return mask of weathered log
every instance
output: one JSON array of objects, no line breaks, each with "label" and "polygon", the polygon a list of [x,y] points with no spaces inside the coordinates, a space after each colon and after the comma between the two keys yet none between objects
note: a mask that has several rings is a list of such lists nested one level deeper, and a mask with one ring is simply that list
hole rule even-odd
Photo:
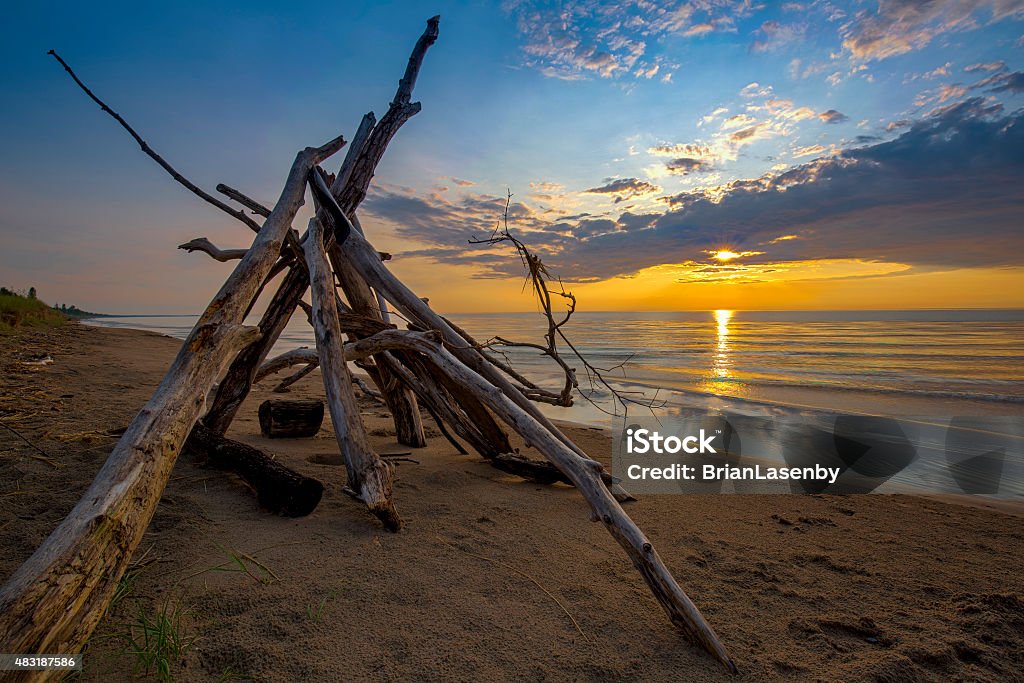
[{"label": "weathered log", "polygon": [[[402,363],[397,363],[395,367],[398,377],[413,390],[438,423],[442,433],[461,454],[467,454],[465,450],[444,428],[443,423],[451,425],[456,434],[467,442],[483,457],[489,458],[511,448],[508,444],[507,437],[498,427],[491,428],[487,425],[493,422],[493,418],[484,410],[485,418],[476,422],[464,411],[464,405],[455,400],[440,381],[435,381],[436,374],[431,371],[426,360],[412,355],[402,355]],[[493,433],[494,428],[500,433],[500,438],[495,444],[488,440],[487,434]],[[397,351],[393,352],[401,356],[402,352]],[[477,403],[475,398],[470,403]]]},{"label": "weathered log", "polygon": [[199,237],[177,247],[190,253],[194,251],[201,251],[206,253],[214,259],[220,262],[225,262],[240,259],[245,255],[246,249],[221,249],[217,247],[206,237]]},{"label": "weathered log", "polygon": [[248,208],[254,213],[265,217],[269,215],[269,211],[265,206],[243,194],[244,193],[222,183],[216,186],[215,190]]},{"label": "weathered log", "polygon": [[340,137],[319,148],[307,148],[297,155],[278,201],[250,247],[194,327],[154,395],[133,420],[82,499],[58,527],[0,590],[0,651],[17,653],[78,652],[94,629],[148,524],[183,444],[204,405],[206,395],[231,358],[259,332],[242,326],[245,311],[279,256],[284,238],[303,200],[308,170],[345,144]]},{"label": "weathered log", "polygon": [[401,348],[422,353],[442,372],[474,393],[481,401],[563,473],[584,496],[591,508],[593,521],[602,521],[609,532],[625,551],[672,622],[683,631],[691,641],[701,646],[733,673],[737,670],[728,653],[711,627],[675,580],[649,541],[610,493],[600,475],[603,470],[599,463],[572,450],[503,392],[460,361],[440,343],[441,333],[434,331],[425,333],[413,332],[383,331],[373,337],[354,343],[345,349],[353,356],[374,352],[381,349]]},{"label": "weathered log", "polygon": [[265,401],[259,406],[258,415],[262,435],[271,438],[300,438],[316,436],[323,422],[324,414],[324,404],[320,399],[298,400],[285,400],[275,399]]},{"label": "weathered log", "polygon": [[154,151],[140,135],[116,112],[94,94],[78,77],[70,67],[53,49],[47,53],[54,57],[87,96],[100,106],[101,110],[110,115],[139,145],[141,150],[151,158],[167,172],[173,179],[208,203],[216,207],[247,225],[253,232],[259,232],[261,226],[243,211],[234,209],[214,197],[197,186],[180,173],[160,155]]},{"label": "weathered log", "polygon": [[401,520],[392,499],[394,473],[391,466],[381,460],[369,445],[356,400],[344,354],[330,270],[323,247],[323,227],[315,217],[310,220],[305,246],[305,256],[309,274],[312,299],[314,328],[321,371],[337,441],[346,465],[349,486],[381,521],[388,530],[397,531],[401,528]]},{"label": "weathered log", "polygon": [[[208,465],[237,474],[255,491],[259,505],[270,512],[289,517],[299,517],[309,515],[320,502],[324,489],[322,482],[296,472],[285,466],[273,457],[254,447],[224,437],[198,423],[191,432],[184,448],[205,458]],[[321,420],[323,407],[320,403]]]},{"label": "weathered log", "polygon": [[498,469],[538,484],[547,485],[558,483],[564,483],[572,485],[571,479],[549,462],[533,460],[515,453],[504,453],[494,457],[491,462],[492,466]]},{"label": "weathered log", "polygon": [[308,347],[300,347],[283,353],[268,360],[260,366],[254,376],[254,381],[258,382],[270,375],[278,372],[294,365],[315,363],[319,364],[319,356],[316,350]]},{"label": "weathered log", "polygon": [[[390,142],[399,129],[407,120],[420,111],[420,104],[411,102],[412,93],[426,52],[437,40],[439,33],[439,15],[428,20],[426,29],[417,42],[411,54],[394,98],[381,121],[366,134],[365,143],[357,135],[350,154],[329,191],[348,215],[353,215],[365,196],[376,168]],[[375,359],[377,369],[375,379],[394,418],[397,440],[405,445],[420,447],[426,444],[422,423],[414,394],[400,385],[395,376],[396,371],[387,360]],[[335,251],[336,247],[329,247],[328,255],[348,300],[355,312],[383,319],[376,297],[362,277],[352,271],[348,263]],[[353,158],[353,164],[348,164],[348,158]]]}]

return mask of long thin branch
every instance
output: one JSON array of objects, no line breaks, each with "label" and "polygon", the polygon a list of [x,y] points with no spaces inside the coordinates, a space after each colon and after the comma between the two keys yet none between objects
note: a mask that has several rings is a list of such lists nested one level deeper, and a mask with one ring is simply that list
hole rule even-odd
[{"label": "long thin branch", "polygon": [[105,112],[117,121],[135,140],[140,146],[141,150],[149,156],[174,178],[180,184],[207,202],[242,222],[255,232],[259,232],[261,226],[243,211],[234,209],[206,192],[186,178],[151,148],[145,140],[115,111],[93,93],[79,78],[69,65],[53,50],[49,50],[47,54],[53,56],[63,67],[79,87]]},{"label": "long thin branch", "polygon": [[239,191],[225,184],[222,183],[217,185],[215,189],[222,194],[250,209],[254,213],[266,217],[270,215],[270,209]]}]

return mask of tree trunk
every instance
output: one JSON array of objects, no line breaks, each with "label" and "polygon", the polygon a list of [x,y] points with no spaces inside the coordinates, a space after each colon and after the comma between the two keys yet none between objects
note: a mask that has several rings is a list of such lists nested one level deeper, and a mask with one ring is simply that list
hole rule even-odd
[{"label": "tree trunk", "polygon": [[319,221],[314,217],[310,221],[305,247],[305,256],[310,278],[313,312],[312,316],[321,371],[337,441],[346,465],[349,486],[390,531],[398,531],[401,527],[401,520],[392,500],[394,470],[370,448],[356,400],[344,353],[331,273],[323,247],[323,230]]},{"label": "tree trunk", "polygon": [[300,438],[316,436],[322,424],[324,415],[324,404],[320,399],[306,400],[283,400],[275,399],[265,401],[259,406],[258,415],[262,434],[269,438]]}]

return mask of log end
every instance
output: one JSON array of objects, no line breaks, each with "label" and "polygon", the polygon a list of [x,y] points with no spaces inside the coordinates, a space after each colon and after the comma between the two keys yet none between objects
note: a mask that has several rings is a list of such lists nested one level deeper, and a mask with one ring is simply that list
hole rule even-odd
[{"label": "log end", "polygon": [[310,478],[305,478],[287,488],[265,488],[257,490],[257,500],[261,507],[274,513],[289,517],[302,517],[311,514],[318,505],[323,495],[324,487],[320,481]]}]

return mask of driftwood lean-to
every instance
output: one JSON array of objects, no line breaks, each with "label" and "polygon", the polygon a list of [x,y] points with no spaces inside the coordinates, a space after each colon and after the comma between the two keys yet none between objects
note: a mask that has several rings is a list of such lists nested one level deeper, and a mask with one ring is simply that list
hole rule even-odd
[{"label": "driftwood lean-to", "polygon": [[[54,54],[78,85],[126,130],[154,160],[191,191],[258,233],[247,250],[219,249],[202,237],[181,246],[237,265],[189,335],[156,392],[132,422],[81,501],[0,590],[0,652],[46,653],[80,651],[99,621],[154,512],[172,468],[187,439],[192,449],[217,448],[218,467],[235,457],[257,468],[260,458],[219,444],[256,379],[298,362],[321,371],[335,435],[346,465],[347,487],[390,531],[402,527],[393,496],[393,469],[370,448],[346,363],[354,362],[367,370],[395,419],[396,431],[408,445],[423,445],[420,405],[437,421],[446,437],[463,453],[461,440],[499,467],[542,481],[566,481],[575,486],[590,506],[592,520],[601,522],[627,555],[673,623],[732,672],[737,671],[724,646],[668,570],[651,543],[619,504],[630,496],[594,461],[542,413],[536,402],[567,402],[569,393],[539,389],[438,313],[391,272],[360,227],[356,214],[386,148],[400,127],[421,109],[410,97],[427,50],[438,39],[438,17],[432,18],[416,44],[395,97],[381,121],[365,116],[337,174],[331,177],[319,165],[344,145],[342,138],[298,153],[277,203],[271,209],[223,184],[217,190],[245,208],[237,210],[201,190],[156,154],[124,120],[88,90],[66,63]],[[296,309],[303,309],[315,331],[316,349],[268,361],[269,352]],[[292,226],[308,185],[318,207],[301,236]],[[513,451],[504,428],[514,431],[546,459],[540,463]],[[261,293],[276,283],[257,328],[242,325]],[[409,323],[410,330],[399,330],[390,322],[389,306]],[[281,504],[292,511],[310,507],[290,499]],[[25,679],[47,680],[49,672],[32,672]],[[301,299],[309,289],[312,306]]]}]

